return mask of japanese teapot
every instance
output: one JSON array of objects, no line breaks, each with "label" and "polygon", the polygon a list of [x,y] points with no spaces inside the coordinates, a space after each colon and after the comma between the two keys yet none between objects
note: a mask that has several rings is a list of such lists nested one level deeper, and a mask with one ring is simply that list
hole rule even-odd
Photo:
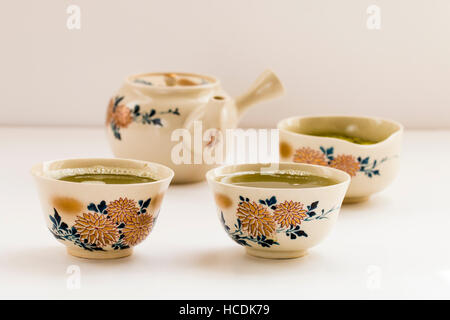
[{"label": "japanese teapot", "polygon": [[222,88],[218,79],[212,76],[189,73],[150,73],[133,75],[126,78],[122,86],[109,101],[106,116],[106,127],[108,139],[113,152],[116,157],[150,161],[167,165],[175,171],[174,183],[196,182],[204,179],[206,171],[220,164],[202,159],[202,148],[214,149],[224,145],[218,142],[226,129],[232,129],[236,127],[241,116],[252,104],[279,96],[284,92],[284,88],[277,76],[271,70],[267,70],[260,75],[247,92],[233,100]]}]

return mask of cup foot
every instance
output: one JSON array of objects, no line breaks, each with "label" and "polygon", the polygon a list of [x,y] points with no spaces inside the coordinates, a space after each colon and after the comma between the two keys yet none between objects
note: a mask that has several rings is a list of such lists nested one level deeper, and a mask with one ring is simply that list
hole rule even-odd
[{"label": "cup foot", "polygon": [[133,253],[133,248],[119,250],[115,251],[89,251],[84,249],[72,248],[67,248],[67,250],[68,254],[77,257],[89,259],[112,259],[121,258],[129,256]]},{"label": "cup foot", "polygon": [[364,196],[360,197],[345,197],[343,202],[344,204],[348,204],[364,202],[369,200],[370,196]]},{"label": "cup foot", "polygon": [[261,258],[272,259],[288,259],[299,258],[304,256],[308,253],[307,250],[303,250],[281,251],[263,250],[251,248],[245,248],[247,254],[253,256]]}]

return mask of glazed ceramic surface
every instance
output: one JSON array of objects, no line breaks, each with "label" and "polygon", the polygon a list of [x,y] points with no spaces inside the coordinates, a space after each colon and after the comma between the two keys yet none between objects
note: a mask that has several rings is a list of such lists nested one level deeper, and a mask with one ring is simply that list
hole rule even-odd
[{"label": "glazed ceramic surface", "polygon": [[248,254],[265,258],[293,258],[305,255],[308,249],[314,246],[323,240],[336,222],[342,202],[350,181],[350,176],[342,171],[331,168],[306,164],[279,163],[279,170],[296,170],[305,171],[311,174],[327,177],[337,181],[337,184],[326,187],[285,189],[245,187],[218,182],[217,178],[225,174],[247,171],[260,170],[268,165],[256,164],[233,165],[220,167],[212,170],[207,173],[208,182],[213,192],[218,211],[218,215],[225,231],[236,243],[246,248]]},{"label": "glazed ceramic surface", "polygon": [[[46,223],[49,230],[57,240],[66,246],[69,254],[83,258],[104,259],[117,258],[131,255],[133,247],[143,241],[150,233],[155,225],[163,198],[173,176],[173,170],[158,164],[141,161],[116,159],[69,159],[41,163],[33,167],[32,172],[35,179]],[[58,180],[58,178],[81,169],[94,173],[101,173],[104,168],[113,168],[114,172],[133,174],[143,174],[158,180],[154,182],[133,184],[111,184],[77,183]]]},{"label": "glazed ceramic surface", "polygon": [[[367,200],[369,196],[384,189],[393,181],[399,170],[399,159],[403,129],[402,125],[394,121],[384,119],[364,117],[336,116],[313,116],[309,117],[296,117],[285,119],[278,123],[280,142],[280,161],[289,161],[327,166],[345,171],[353,178],[344,202],[358,202]],[[308,134],[315,134],[322,132],[337,132],[379,142],[368,145],[362,145],[336,138],[313,136]]]},{"label": "glazed ceramic surface", "polygon": [[[106,118],[107,135],[115,157],[130,158],[156,162],[164,164],[172,168],[176,172],[174,181],[180,183],[198,181],[204,179],[204,174],[217,164],[208,164],[202,161],[198,164],[194,158],[194,153],[201,153],[203,148],[208,149],[215,148],[218,144],[216,130],[223,131],[230,128],[235,128],[241,115],[252,104],[281,95],[284,90],[282,85],[276,76],[270,71],[265,71],[255,82],[249,90],[234,101],[224,91],[215,77],[196,74],[180,73],[155,73],[135,75],[128,77],[121,88],[111,98],[108,106]],[[200,137],[191,136],[189,141],[172,136],[175,129],[185,129],[193,135],[195,121],[201,121]],[[188,163],[175,161],[173,155],[174,147],[180,144],[181,139],[192,162]],[[193,148],[194,140],[200,138],[200,150]]]}]

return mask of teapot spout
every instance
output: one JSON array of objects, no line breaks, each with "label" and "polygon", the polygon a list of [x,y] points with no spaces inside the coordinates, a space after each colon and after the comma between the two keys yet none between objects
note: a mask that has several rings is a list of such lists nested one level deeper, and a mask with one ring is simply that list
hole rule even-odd
[{"label": "teapot spout", "polygon": [[[216,133],[225,129],[224,116],[224,106],[231,100],[225,96],[214,96],[209,101],[209,102],[196,108],[187,118],[184,124],[184,128],[188,130],[194,138],[196,134],[196,123],[201,122],[200,133],[203,135],[209,129],[211,134],[209,138],[210,140],[204,145],[207,146],[219,139]],[[202,158],[201,148],[192,148],[190,140],[183,140],[184,147],[198,157],[199,153]]]},{"label": "teapot spout", "polygon": [[211,128],[222,129],[223,125],[223,121],[222,117],[224,106],[229,100],[227,97],[218,95],[211,98],[207,104],[200,106],[191,113],[188,117],[185,122],[184,127],[188,129],[192,128],[194,121],[201,121],[204,130]]},{"label": "teapot spout", "polygon": [[236,98],[236,105],[238,112],[239,117],[252,105],[265,100],[269,100],[280,96],[284,94],[285,90],[283,85],[277,76],[270,70],[266,70],[259,76],[248,90],[242,95]]},{"label": "teapot spout", "polygon": [[215,95],[217,96],[212,97],[206,106],[204,115],[203,120],[205,128],[212,128],[223,129],[222,117],[224,107],[228,100],[225,96],[219,95]]}]

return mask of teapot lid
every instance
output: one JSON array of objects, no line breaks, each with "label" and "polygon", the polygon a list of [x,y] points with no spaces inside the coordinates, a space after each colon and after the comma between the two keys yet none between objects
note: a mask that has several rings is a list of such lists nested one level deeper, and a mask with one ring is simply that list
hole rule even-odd
[{"label": "teapot lid", "polygon": [[128,77],[127,82],[133,85],[145,87],[147,89],[153,88],[156,90],[167,90],[171,91],[173,90],[177,91],[179,90],[184,91],[188,90],[209,89],[219,85],[219,80],[212,76],[191,73],[173,72],[159,72],[157,73],[148,73],[133,75]]}]

